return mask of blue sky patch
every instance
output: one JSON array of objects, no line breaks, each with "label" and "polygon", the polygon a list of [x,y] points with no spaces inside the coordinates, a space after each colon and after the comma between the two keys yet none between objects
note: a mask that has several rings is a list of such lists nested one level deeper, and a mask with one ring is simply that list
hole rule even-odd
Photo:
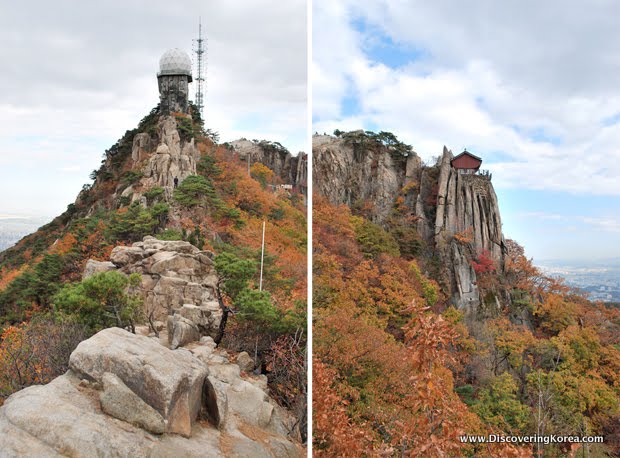
[{"label": "blue sky patch", "polygon": [[517,189],[496,189],[505,237],[514,239],[526,248],[526,254],[536,260],[553,259],[570,259],[587,260],[608,258],[610,254],[609,247],[617,245],[618,233],[596,224],[598,220],[613,218],[620,213],[620,200],[615,196],[596,196],[554,191],[544,191]]},{"label": "blue sky patch", "polygon": [[354,116],[360,113],[361,105],[360,107],[360,102],[356,94],[349,93],[341,100],[341,115],[345,117],[349,117]]},{"label": "blue sky patch", "polygon": [[620,112],[618,112],[613,115],[603,119],[602,124],[602,125],[606,127],[614,125],[620,122]]},{"label": "blue sky patch", "polygon": [[510,127],[517,133],[526,137],[532,141],[539,143],[547,143],[556,146],[562,145],[562,141],[561,137],[550,134],[544,127],[538,127],[531,129],[525,129],[520,127],[516,125]]},{"label": "blue sky patch", "polygon": [[373,62],[379,62],[388,67],[395,69],[403,67],[417,61],[428,58],[429,54],[427,50],[406,44],[396,42],[380,28],[367,22],[365,18],[356,18],[351,23],[352,27],[364,36],[363,46],[363,50],[366,56]]}]

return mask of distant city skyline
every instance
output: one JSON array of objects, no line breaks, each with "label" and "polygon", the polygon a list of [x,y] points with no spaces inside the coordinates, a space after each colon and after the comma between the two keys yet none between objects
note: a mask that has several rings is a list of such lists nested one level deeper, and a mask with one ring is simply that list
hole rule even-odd
[{"label": "distant city skyline", "polygon": [[441,153],[444,144],[457,155],[465,148],[483,159],[482,169],[490,169],[498,196],[505,236],[519,242],[533,259],[599,259],[620,256],[620,85],[620,30],[616,25],[620,4],[612,3],[585,4],[578,2],[476,2],[472,3],[370,0],[363,2],[318,0],[313,3],[313,22],[321,25],[321,33],[313,35],[313,131],[326,132],[361,129],[391,131],[428,162]]},{"label": "distant city skyline", "polygon": [[[105,150],[113,145],[128,129],[132,129],[159,101],[156,75],[160,56],[169,48],[180,48],[190,53],[193,39],[197,37],[199,15],[208,44],[205,108],[206,127],[218,132],[222,142],[242,137],[278,141],[295,154],[306,146],[307,104],[306,3],[302,0],[281,3],[274,0],[261,0],[240,6],[221,0],[184,2],[183,7],[161,0],[146,3],[114,0],[101,3],[88,3],[71,0],[39,2],[14,3],[0,7],[0,59],[3,63],[0,80],[3,90],[0,97],[0,213],[56,216],[74,201],[83,184],[91,182],[89,174],[99,166]],[[193,84],[189,92],[194,99]]]}]

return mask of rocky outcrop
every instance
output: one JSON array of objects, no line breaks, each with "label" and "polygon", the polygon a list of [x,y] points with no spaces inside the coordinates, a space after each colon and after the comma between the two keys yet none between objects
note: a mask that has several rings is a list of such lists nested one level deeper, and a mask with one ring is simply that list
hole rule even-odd
[{"label": "rocky outcrop", "polygon": [[501,263],[503,258],[504,242],[497,198],[490,180],[486,176],[471,174],[462,174],[451,167],[450,162],[453,158],[453,154],[444,147],[440,168],[435,227],[435,240],[438,247],[443,248],[450,243],[455,234],[470,230],[474,249],[477,253],[488,252],[497,263]]},{"label": "rocky outcrop", "polygon": [[255,365],[255,361],[251,358],[247,352],[241,352],[237,357],[236,363],[240,368],[242,371],[249,372],[253,370]]},{"label": "rocky outcrop", "polygon": [[[177,123],[174,117],[168,116],[161,119],[159,125],[159,135],[160,141],[156,148],[155,153],[151,155],[143,169],[144,178],[140,183],[143,188],[150,189],[157,186],[162,187],[170,193],[174,187],[175,177],[181,183],[186,176],[197,174],[196,164],[200,159],[200,153],[194,143],[194,139],[182,142],[177,127]],[[141,140],[134,139],[134,149],[131,157],[141,157]]]},{"label": "rocky outcrop", "polygon": [[[480,301],[476,274],[470,261],[482,254],[491,258],[499,268],[503,268],[503,260],[505,248],[498,202],[490,178],[481,175],[460,173],[450,166],[453,154],[444,147],[439,169],[436,215],[434,229],[435,245],[442,260],[443,271],[453,289],[456,306],[467,309],[478,305]],[[464,239],[470,241],[465,244],[456,242],[455,237],[458,233]]]},{"label": "rocky outcrop", "polygon": [[199,412],[203,383],[208,371],[205,366],[185,352],[174,354],[154,340],[143,336],[136,336],[118,328],[112,328],[100,332],[90,339],[79,344],[71,356],[69,366],[77,375],[102,384],[105,373],[115,374],[133,392],[162,416],[166,423],[166,431],[183,435],[187,437],[191,434],[192,425]]},{"label": "rocky outcrop", "polygon": [[505,250],[498,202],[489,176],[484,175],[460,173],[451,166],[452,154],[446,147],[436,166],[425,166],[417,154],[412,152],[405,156],[394,152],[387,146],[371,141],[361,133],[354,132],[338,137],[327,135],[314,135],[313,140],[314,189],[324,196],[334,204],[345,204],[353,208],[365,208],[375,222],[383,224],[392,213],[398,196],[403,199],[420,238],[433,248],[441,261],[442,268],[441,279],[452,295],[454,303],[463,309],[478,305],[480,300],[475,271],[470,262],[483,253],[493,259],[499,270],[503,268]]},{"label": "rocky outcrop", "polygon": [[88,278],[98,273],[110,271],[116,269],[116,266],[111,262],[107,261],[103,262],[90,259],[86,264],[83,272],[82,279]]},{"label": "rocky outcrop", "polygon": [[134,163],[138,163],[148,159],[152,150],[154,143],[151,137],[148,133],[139,133],[134,136],[133,140],[132,149],[132,160]]},{"label": "rocky outcrop", "polygon": [[413,153],[410,157],[397,159],[384,148],[368,148],[350,143],[345,140],[327,135],[313,136],[313,170],[314,190],[326,197],[334,204],[345,204],[349,206],[360,206],[369,201],[374,207],[373,217],[377,223],[386,219],[394,205],[394,200],[405,183],[413,180],[421,164],[419,157]]},{"label": "rocky outcrop", "polygon": [[[139,289],[144,299],[145,314],[153,319],[165,322],[178,310],[182,312],[176,322],[182,322],[181,318],[190,319],[199,335],[208,335],[216,337],[222,317],[222,311],[216,299],[216,292],[217,277],[211,252],[202,251],[185,241],[161,241],[147,235],[142,242],[138,242],[129,247],[119,246],[112,251],[111,260],[118,270],[126,274],[139,273],[142,279]],[[184,344],[179,342],[177,346]]]},{"label": "rocky outcrop", "polygon": [[302,162],[298,156],[293,156],[290,152],[283,148],[272,148],[270,143],[265,141],[259,142],[255,142],[245,139],[241,139],[229,143],[242,161],[247,161],[249,155],[251,164],[259,162],[271,169],[276,176],[280,177],[285,184],[297,185],[303,181],[303,175]]},{"label": "rocky outcrop", "polygon": [[178,312],[168,318],[167,328],[168,330],[168,342],[171,349],[175,349],[186,344],[200,340],[201,334],[197,324],[190,320],[184,317]]},{"label": "rocky outcrop", "polygon": [[172,351],[161,345],[157,339],[134,335],[119,329],[106,329],[81,344],[71,356],[71,370],[47,385],[29,387],[9,397],[0,409],[0,456],[5,457],[90,457],[95,456],[118,457],[218,456],[293,457],[305,455],[303,449],[288,437],[292,422],[289,416],[267,396],[264,377],[243,376],[224,350],[216,350],[212,339],[207,337],[189,347]]}]

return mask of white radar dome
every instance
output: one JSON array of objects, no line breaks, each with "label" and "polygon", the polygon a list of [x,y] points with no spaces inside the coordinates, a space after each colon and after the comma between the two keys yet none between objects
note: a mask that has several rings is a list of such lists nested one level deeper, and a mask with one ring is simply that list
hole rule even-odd
[{"label": "white radar dome", "polygon": [[192,63],[188,54],[180,49],[174,48],[165,52],[160,59],[159,63],[160,69],[158,75],[187,75],[191,77],[192,71]]}]

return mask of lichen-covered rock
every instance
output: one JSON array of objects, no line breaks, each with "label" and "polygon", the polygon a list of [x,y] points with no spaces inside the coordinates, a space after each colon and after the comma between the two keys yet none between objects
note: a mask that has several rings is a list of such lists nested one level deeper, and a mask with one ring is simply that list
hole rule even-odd
[{"label": "lichen-covered rock", "polygon": [[[165,348],[156,340],[132,335],[117,328],[102,331],[78,347],[71,358],[71,371],[44,386],[33,386],[12,395],[0,409],[0,457],[41,457],[72,456],[77,458],[97,456],[106,457],[220,457],[305,457],[304,449],[290,439],[293,422],[292,417],[274,403],[267,395],[263,378],[243,375],[224,350],[214,348],[212,338],[204,337],[202,341],[174,351]],[[169,428],[161,435],[161,420],[166,417],[155,405],[165,404],[169,393],[186,407],[169,409],[168,424],[178,424],[177,420],[195,405],[200,407],[202,421],[193,423],[190,429],[179,434]],[[204,374],[208,370],[211,374],[201,383],[195,383],[196,373]],[[200,387],[199,392],[191,394],[192,386]],[[202,362],[191,354],[204,356]]]},{"label": "lichen-covered rock", "polygon": [[117,269],[114,263],[107,261],[103,262],[89,259],[86,264],[83,272],[82,279],[86,279],[98,273],[111,271]]},{"label": "lichen-covered rock", "polygon": [[155,320],[166,322],[170,316],[187,304],[191,304],[194,309],[184,308],[181,314],[195,323],[202,335],[217,336],[223,313],[216,299],[217,274],[214,266],[213,253],[201,250],[185,241],[166,241],[147,236],[143,241],[134,243],[131,247],[119,246],[112,251],[111,262],[124,274],[139,273],[142,279],[139,289],[144,299],[145,314]]},{"label": "lichen-covered rock", "polygon": [[182,316],[177,313],[173,316],[169,317],[167,329],[168,331],[168,341],[171,349],[173,350],[179,347],[187,345],[189,343],[199,341],[201,337],[198,327],[190,320]]},{"label": "lichen-covered rock", "polygon": [[251,358],[247,352],[241,352],[237,357],[236,363],[240,368],[241,370],[245,372],[249,372],[253,370],[255,365],[255,361]]},{"label": "lichen-covered rock", "polygon": [[102,382],[104,374],[108,372],[115,374],[137,395],[145,402],[156,410],[167,422],[166,431],[187,436],[191,434],[192,425],[201,407],[202,388],[207,372],[207,367],[188,352],[174,352],[162,346],[157,342],[144,336],[137,336],[118,328],[110,328],[100,332],[86,341],[80,343],[70,358],[70,368],[78,374],[89,379]]},{"label": "lichen-covered rock", "polygon": [[103,390],[100,397],[102,411],[109,415],[132,424],[152,433],[159,434],[164,434],[166,425],[164,419],[158,412],[144,401],[124,384],[122,380],[112,373],[104,373],[102,378]]}]

